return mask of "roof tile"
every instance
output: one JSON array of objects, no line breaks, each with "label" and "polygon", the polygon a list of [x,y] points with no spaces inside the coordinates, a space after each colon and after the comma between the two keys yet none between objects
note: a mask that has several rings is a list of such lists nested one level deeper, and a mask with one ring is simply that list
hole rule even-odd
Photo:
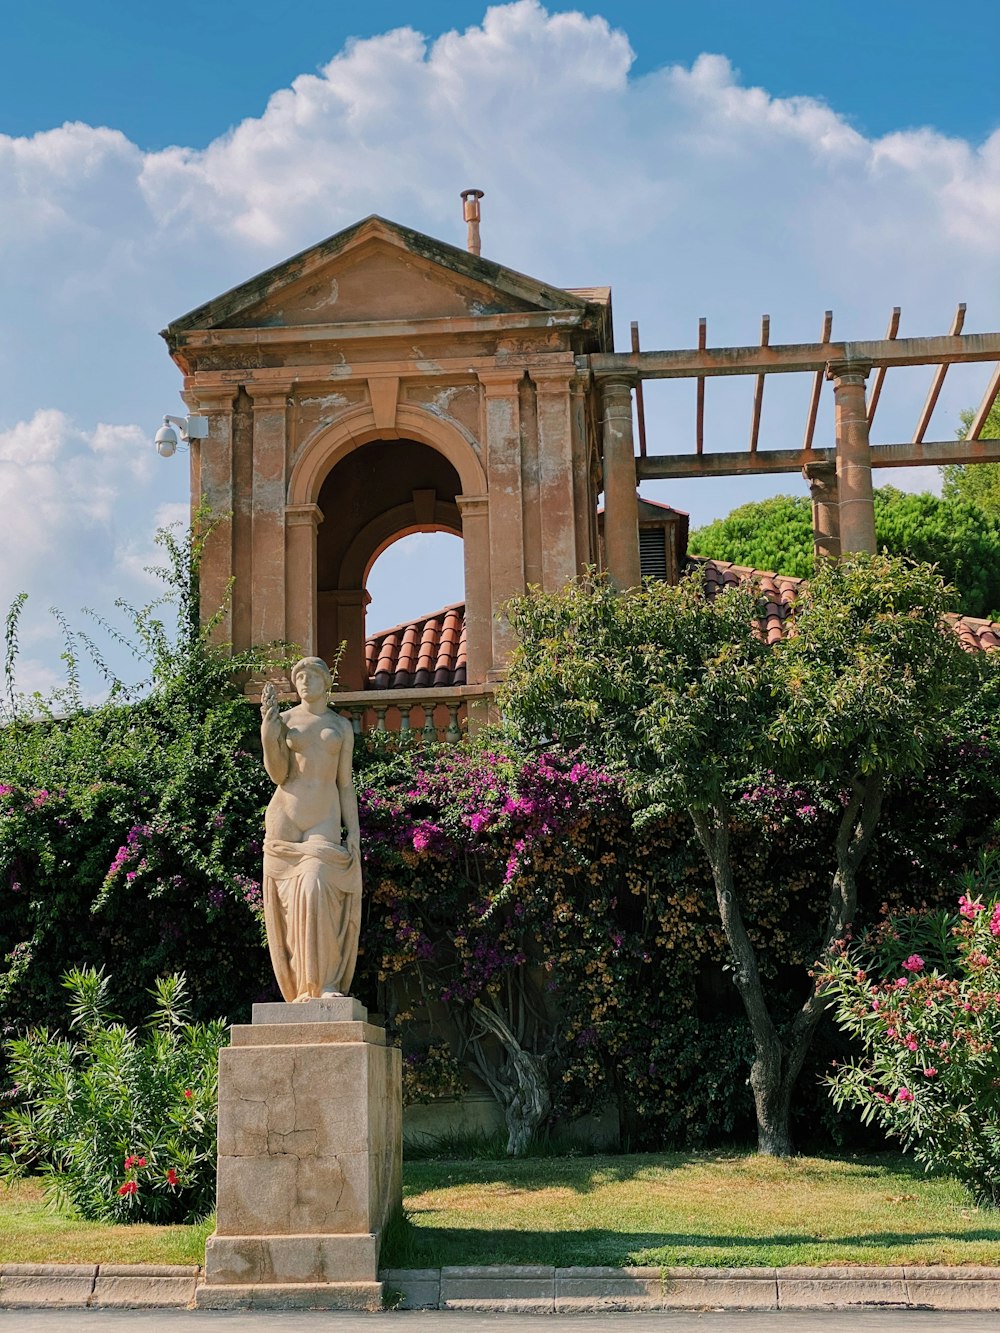
[{"label": "roof tile", "polygon": [[[366,641],[367,689],[437,688],[467,683],[467,653],[464,603],[456,603],[437,612],[377,633]],[[794,633],[789,615],[806,580],[699,557],[688,557],[688,572],[700,571],[707,596],[714,597],[727,588],[758,580],[764,604],[761,616],[753,628],[756,636],[769,643],[777,642],[787,633]],[[971,651],[1000,649],[1000,622],[952,615],[948,617],[964,648]]]}]

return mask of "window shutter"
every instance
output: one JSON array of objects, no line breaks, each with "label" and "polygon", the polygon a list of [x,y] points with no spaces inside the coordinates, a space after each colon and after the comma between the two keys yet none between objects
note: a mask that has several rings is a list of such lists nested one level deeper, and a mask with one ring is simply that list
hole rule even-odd
[{"label": "window shutter", "polygon": [[665,581],[667,576],[666,531],[661,527],[639,529],[640,567],[641,577]]}]

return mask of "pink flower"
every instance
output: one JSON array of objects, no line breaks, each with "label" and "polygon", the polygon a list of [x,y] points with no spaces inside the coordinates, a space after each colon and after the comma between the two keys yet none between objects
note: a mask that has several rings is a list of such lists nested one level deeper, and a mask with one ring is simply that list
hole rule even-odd
[{"label": "pink flower", "polygon": [[873,999],[871,1007],[873,1011],[878,1011],[880,1007],[880,1002],[877,998]]},{"label": "pink flower", "polygon": [[918,1043],[914,1038],[910,1037],[905,1042],[905,1046],[910,1051],[915,1053],[918,1049]]},{"label": "pink flower", "polygon": [[923,1069],[924,1076],[928,1078],[932,1078],[936,1076],[938,1071],[935,1067],[928,1067]]},{"label": "pink flower", "polygon": [[908,981],[906,977],[900,977],[895,981],[894,985],[896,989],[902,989],[906,988]]},{"label": "pink flower", "polygon": [[914,1100],[913,1094],[906,1088],[904,1087],[899,1089],[897,1094],[896,1101],[900,1103],[908,1103]]},{"label": "pink flower", "polygon": [[990,933],[995,937],[1000,936],[1000,901],[994,907],[989,924]]},{"label": "pink flower", "polygon": [[923,959],[918,954],[911,954],[902,964],[903,969],[913,973],[923,970],[925,964]]},{"label": "pink flower", "polygon": [[985,909],[984,904],[976,900],[972,900],[963,894],[959,899],[959,910],[961,915],[967,919],[974,920],[977,914]]},{"label": "pink flower", "polygon": [[887,1036],[894,1039],[897,1035],[897,1031],[895,1027],[889,1026],[886,1031]]}]

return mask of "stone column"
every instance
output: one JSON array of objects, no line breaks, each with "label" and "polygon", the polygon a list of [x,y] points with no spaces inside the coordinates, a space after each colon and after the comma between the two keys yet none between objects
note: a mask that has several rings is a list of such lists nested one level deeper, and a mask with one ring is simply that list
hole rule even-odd
[{"label": "stone column", "polygon": [[512,635],[506,618],[499,614],[499,608],[509,599],[525,592],[523,511],[518,388],[524,370],[479,371],[485,394],[486,440],[489,510],[492,647],[489,675],[504,674],[512,645]]},{"label": "stone column", "polygon": [[575,379],[575,366],[549,371],[535,370],[533,376],[537,389],[539,483],[542,559],[542,587],[547,592],[555,592],[573,580],[577,572],[573,452],[572,411],[570,385]]},{"label": "stone column", "polygon": [[810,463],[803,467],[802,472],[809,485],[812,505],[814,556],[817,563],[824,559],[839,556],[841,549],[836,467],[834,463]]},{"label": "stone column", "polygon": [[871,459],[865,389],[865,381],[871,366],[858,361],[828,364],[827,377],[833,381],[835,400],[836,469],[838,490],[841,550],[845,553],[855,551],[875,552],[876,546]]},{"label": "stone column", "polygon": [[492,665],[492,616],[490,546],[490,502],[486,496],[458,495],[456,500],[461,516],[463,542],[466,619],[467,680],[471,684],[483,684]]},{"label": "stone column", "polygon": [[249,384],[247,390],[253,404],[252,547],[251,643],[256,646],[282,641],[285,636],[285,512],[287,387],[256,386]]},{"label": "stone column", "polygon": [[639,586],[641,582],[638,529],[638,509],[633,434],[632,401],[632,380],[625,377],[611,377],[602,383],[603,411],[604,487],[604,538],[608,572],[615,587],[622,589]]},{"label": "stone column", "polygon": [[372,598],[364,588],[319,592],[319,615],[318,635],[319,655],[332,662],[342,642],[346,644],[338,673],[338,683],[341,689],[355,691],[365,689],[365,612]]},{"label": "stone column", "polygon": [[206,621],[222,611],[211,637],[217,644],[227,644],[232,642],[231,587],[234,571],[233,530],[234,491],[233,486],[233,410],[236,391],[235,386],[219,390],[196,390],[188,402],[192,410],[208,417],[208,438],[196,444],[192,441],[192,454],[197,449],[197,462],[192,464],[192,474],[198,473],[199,491],[191,497],[195,503],[204,502],[209,507],[212,529],[202,553],[200,573],[201,618]]},{"label": "stone column", "polygon": [[285,506],[285,604],[286,608],[285,635],[290,642],[298,644],[304,656],[316,655],[317,649],[318,593],[316,539],[318,525],[323,519],[322,511],[314,504]]}]

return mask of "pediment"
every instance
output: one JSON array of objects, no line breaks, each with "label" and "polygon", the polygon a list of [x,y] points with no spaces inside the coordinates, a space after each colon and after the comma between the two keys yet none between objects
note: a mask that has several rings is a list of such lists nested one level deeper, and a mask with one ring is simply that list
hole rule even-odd
[{"label": "pediment", "polygon": [[579,295],[541,283],[502,266],[380,218],[369,218],[271,269],[173,322],[163,334],[168,338],[196,329],[300,327],[368,322],[399,321],[559,310],[586,310],[591,302]]}]

